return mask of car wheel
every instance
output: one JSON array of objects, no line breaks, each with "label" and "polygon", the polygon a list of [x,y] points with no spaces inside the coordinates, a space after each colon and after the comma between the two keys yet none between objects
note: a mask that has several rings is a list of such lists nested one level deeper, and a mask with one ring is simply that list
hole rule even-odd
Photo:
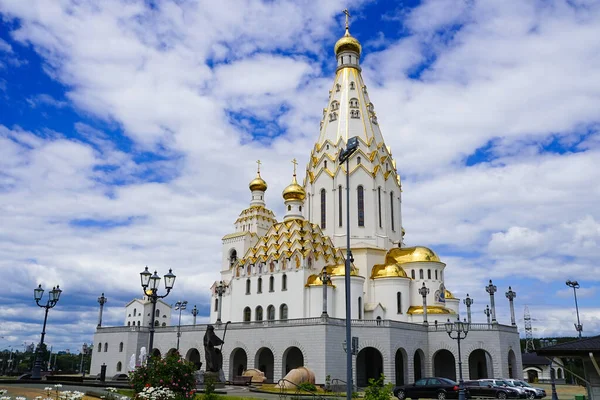
[{"label": "car wheel", "polygon": [[497,393],[497,397],[498,399],[502,399],[503,400],[507,398],[507,396],[506,392],[501,391]]},{"label": "car wheel", "polygon": [[439,400],[446,400],[446,393],[442,391],[440,391],[439,393],[438,391],[437,398]]},{"label": "car wheel", "polygon": [[400,400],[405,400],[406,396],[405,392],[403,391],[405,390],[400,390],[396,393],[396,397]]},{"label": "car wheel", "polygon": [[535,397],[535,393],[531,392],[530,391],[527,395],[527,398],[530,399],[535,399],[536,395]]}]

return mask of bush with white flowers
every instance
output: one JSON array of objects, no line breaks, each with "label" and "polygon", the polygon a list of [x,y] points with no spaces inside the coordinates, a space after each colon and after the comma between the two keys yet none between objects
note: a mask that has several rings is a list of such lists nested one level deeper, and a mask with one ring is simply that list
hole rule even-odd
[{"label": "bush with white flowers", "polygon": [[145,387],[142,391],[138,393],[136,398],[140,400],[173,400],[176,396],[174,392],[168,388],[164,387],[154,387],[148,386],[150,387]]}]

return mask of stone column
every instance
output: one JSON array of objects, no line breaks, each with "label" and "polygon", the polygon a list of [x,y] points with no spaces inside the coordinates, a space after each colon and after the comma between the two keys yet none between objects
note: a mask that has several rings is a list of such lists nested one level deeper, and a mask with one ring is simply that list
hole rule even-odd
[{"label": "stone column", "polygon": [[428,324],[427,317],[427,296],[430,292],[430,289],[426,287],[424,282],[423,281],[423,286],[419,289],[418,293],[421,294],[423,301],[423,324],[427,325]]},{"label": "stone column", "polygon": [[466,297],[463,301],[466,306],[467,310],[467,316],[469,325],[471,322],[471,306],[474,302],[473,299],[470,298],[468,292],[466,296]]},{"label": "stone column", "polygon": [[491,322],[493,323],[497,323],[495,309],[495,305],[494,294],[497,290],[497,286],[493,285],[491,278],[489,281],[489,285],[487,286],[486,287],[486,292],[489,293],[490,297],[491,315]]},{"label": "stone column", "polygon": [[511,324],[512,326],[516,326],[514,308],[514,298],[516,298],[516,292],[512,291],[511,287],[509,285],[509,289],[505,294],[507,299],[509,300],[511,317]]}]

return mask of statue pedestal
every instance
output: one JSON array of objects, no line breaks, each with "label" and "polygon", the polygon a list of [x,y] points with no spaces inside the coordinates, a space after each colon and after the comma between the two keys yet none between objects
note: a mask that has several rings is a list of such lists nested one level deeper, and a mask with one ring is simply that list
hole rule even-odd
[{"label": "statue pedestal", "polygon": [[205,386],[208,379],[212,379],[216,388],[222,388],[225,386],[225,382],[223,378],[223,373],[222,371],[218,372],[217,372],[208,371],[204,372],[204,384]]}]

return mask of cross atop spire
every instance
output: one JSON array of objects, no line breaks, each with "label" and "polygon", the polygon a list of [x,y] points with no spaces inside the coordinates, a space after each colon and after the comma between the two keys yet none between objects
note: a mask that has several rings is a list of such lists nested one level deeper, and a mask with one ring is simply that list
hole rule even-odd
[{"label": "cross atop spire", "polygon": [[261,174],[260,173],[260,169],[261,161],[259,160],[256,161],[257,165],[257,173]]},{"label": "cross atop spire", "polygon": [[294,172],[293,174],[295,178],[296,175],[296,167],[298,163],[296,159],[294,158],[291,162],[293,163],[294,167]]},{"label": "cross atop spire", "polygon": [[345,23],[346,35],[349,35],[349,22],[350,14],[348,10],[349,9],[344,9],[343,12],[345,15]]}]

